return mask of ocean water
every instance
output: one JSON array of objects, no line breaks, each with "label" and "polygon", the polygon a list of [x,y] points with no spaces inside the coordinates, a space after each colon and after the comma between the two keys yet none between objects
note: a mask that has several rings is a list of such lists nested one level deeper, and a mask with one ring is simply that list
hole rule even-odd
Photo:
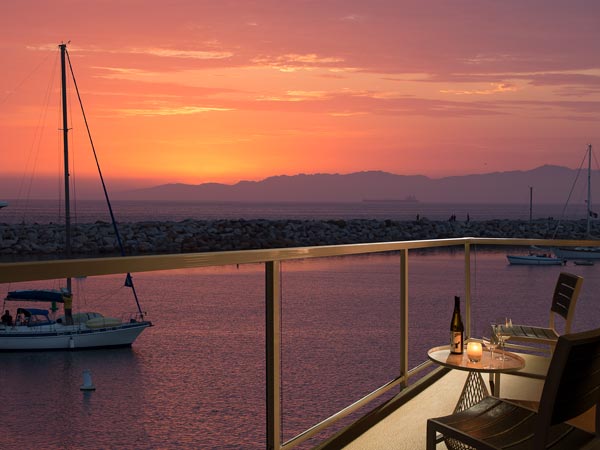
[{"label": "ocean water", "polygon": [[[206,448],[257,449],[265,447],[265,343],[264,266],[252,265],[133,274],[141,302],[155,326],[145,331],[130,349],[71,352],[0,354],[0,389],[3,412],[0,427],[4,446],[26,449],[175,449]],[[399,375],[399,262],[397,254],[363,256],[284,262],[282,266],[282,383],[283,437],[286,441]],[[529,219],[529,205],[461,205],[406,203],[369,203],[325,204],[113,202],[118,221],[239,218],[302,219],[366,218],[412,220],[417,216],[444,221],[454,213],[459,220],[514,219]],[[489,321],[508,316],[515,320],[546,325],[553,286],[562,267],[515,267],[507,265],[504,251],[474,251],[473,264],[473,334],[481,337]],[[411,253],[409,281],[409,359],[411,368],[426,360],[426,349],[446,343],[454,295],[463,295],[463,253],[458,251],[440,250]],[[75,279],[76,309],[100,311],[112,317],[136,309],[121,275]],[[600,305],[592,295],[600,288],[597,266],[569,266],[567,270],[584,275],[585,281],[575,320],[575,330],[600,326]],[[30,201],[26,204],[14,202],[0,211],[0,222],[61,222],[59,208],[52,202]],[[79,223],[110,219],[103,202],[80,202],[73,212]],[[563,206],[547,205],[534,209],[534,218],[561,217]],[[79,389],[83,370],[90,369],[97,391],[83,394]],[[299,448],[309,448],[337,428],[322,433]],[[58,287],[62,281],[30,284],[26,287]],[[0,286],[0,293],[26,286],[15,284]]]},{"label": "ocean water", "polygon": [[[207,220],[212,219],[294,219],[310,220],[333,219],[371,219],[414,220],[417,216],[434,220],[446,220],[452,215],[456,215],[457,220],[466,220],[467,216],[472,220],[509,219],[529,220],[530,214],[529,204],[470,204],[387,202],[329,203],[301,203],[295,202],[279,203],[220,202],[112,201],[113,208],[117,222],[153,221],[179,221],[187,219]],[[0,223],[58,223],[63,222],[64,209],[55,200],[29,200],[25,201],[9,200],[9,206],[0,210]],[[586,218],[586,208],[584,204],[561,205],[545,204],[533,206],[531,213],[533,219],[544,219],[549,217],[569,219]],[[99,220],[110,221],[110,216],[105,201],[78,201],[71,211],[74,222],[89,223]]]},{"label": "ocean water", "polygon": [[[0,354],[0,388],[3,412],[0,425],[4,447],[28,449],[257,449],[265,447],[265,368],[264,267],[259,264],[133,274],[141,302],[155,326],[145,331],[130,349],[71,352]],[[399,375],[399,255],[381,254],[286,262],[282,263],[282,388],[283,438],[288,439]],[[473,334],[481,337],[490,321],[509,316],[515,321],[546,325],[553,286],[562,267],[508,266],[504,252],[474,249],[472,262]],[[411,368],[425,360],[427,349],[447,342],[454,295],[463,295],[463,252],[438,250],[411,253],[409,271],[409,356]],[[136,309],[120,275],[76,279],[74,289],[79,309],[98,310],[114,316]],[[569,266],[565,269],[585,277],[574,323],[576,331],[600,326],[600,305],[594,293],[600,289],[599,266]],[[85,394],[79,390],[84,369],[90,369],[97,391]],[[1,287],[2,291],[23,286],[15,284]],[[300,448],[310,448],[314,439]]]}]

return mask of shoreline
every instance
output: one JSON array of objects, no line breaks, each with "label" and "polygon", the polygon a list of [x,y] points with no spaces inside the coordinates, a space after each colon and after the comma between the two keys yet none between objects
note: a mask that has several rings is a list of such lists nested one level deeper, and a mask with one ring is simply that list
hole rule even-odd
[{"label": "shoreline", "polygon": [[[119,223],[119,231],[127,256],[140,255],[224,251],[350,244],[464,237],[519,238],[552,238],[560,221],[553,219],[524,220],[436,221],[425,219],[409,221],[365,219],[335,220],[289,220],[245,219],[197,220],[188,219],[179,222],[169,221],[150,221]],[[64,242],[64,224],[12,224],[0,223],[0,259],[4,260],[24,256],[33,256],[42,258],[55,257],[63,254]],[[71,253],[73,257],[111,256],[120,254],[116,237],[111,222],[98,221],[94,223],[72,225]],[[555,237],[559,239],[586,239],[586,221],[582,220],[561,221]],[[593,233],[600,234],[600,224],[594,223]]]}]

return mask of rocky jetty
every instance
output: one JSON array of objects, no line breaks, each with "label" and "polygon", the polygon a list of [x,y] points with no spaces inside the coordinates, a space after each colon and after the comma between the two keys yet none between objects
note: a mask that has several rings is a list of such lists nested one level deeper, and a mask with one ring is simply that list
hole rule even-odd
[{"label": "rocky jetty", "polygon": [[[556,238],[575,239],[584,239],[586,235],[586,220],[559,222],[553,219],[529,221],[509,220],[465,221],[432,221],[425,219],[416,221],[374,220],[187,220],[179,222],[162,222],[154,221],[118,224],[126,255],[179,253],[184,252],[201,252],[309,246],[446,238],[470,236],[475,237],[510,238],[551,238],[558,226]],[[24,256],[61,256],[64,246],[64,226],[60,224],[0,224],[0,255],[3,259]],[[120,254],[112,225],[106,222],[73,225],[72,233],[72,254],[79,256],[113,255]],[[597,235],[600,231],[600,226],[593,232]]]}]

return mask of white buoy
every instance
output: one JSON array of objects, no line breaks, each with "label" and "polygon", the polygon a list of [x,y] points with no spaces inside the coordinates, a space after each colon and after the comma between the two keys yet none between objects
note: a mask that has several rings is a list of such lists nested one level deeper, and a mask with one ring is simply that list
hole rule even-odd
[{"label": "white buoy", "polygon": [[80,387],[80,390],[85,391],[92,391],[96,389],[92,382],[91,371],[87,369],[83,371],[83,383]]}]

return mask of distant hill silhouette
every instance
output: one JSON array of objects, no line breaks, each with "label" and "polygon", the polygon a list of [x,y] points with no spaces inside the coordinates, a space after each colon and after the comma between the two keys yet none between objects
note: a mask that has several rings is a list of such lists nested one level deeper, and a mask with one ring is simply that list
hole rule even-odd
[{"label": "distant hill silhouette", "polygon": [[[565,204],[577,175],[577,170],[558,166],[546,165],[528,171],[512,171],[449,177],[434,179],[422,175],[410,176],[393,174],[381,171],[369,171],[346,174],[306,174],[273,176],[260,181],[241,181],[233,185],[210,183],[196,185],[182,184],[169,184],[117,193],[114,198],[130,200],[211,201],[286,202],[358,202],[367,199],[395,199],[400,200],[413,195],[421,202],[488,203],[529,203],[529,187],[533,186],[534,203]],[[571,201],[581,202],[585,198],[587,174],[581,171]],[[591,198],[600,199],[600,178],[595,171],[592,179],[598,178]]]}]

